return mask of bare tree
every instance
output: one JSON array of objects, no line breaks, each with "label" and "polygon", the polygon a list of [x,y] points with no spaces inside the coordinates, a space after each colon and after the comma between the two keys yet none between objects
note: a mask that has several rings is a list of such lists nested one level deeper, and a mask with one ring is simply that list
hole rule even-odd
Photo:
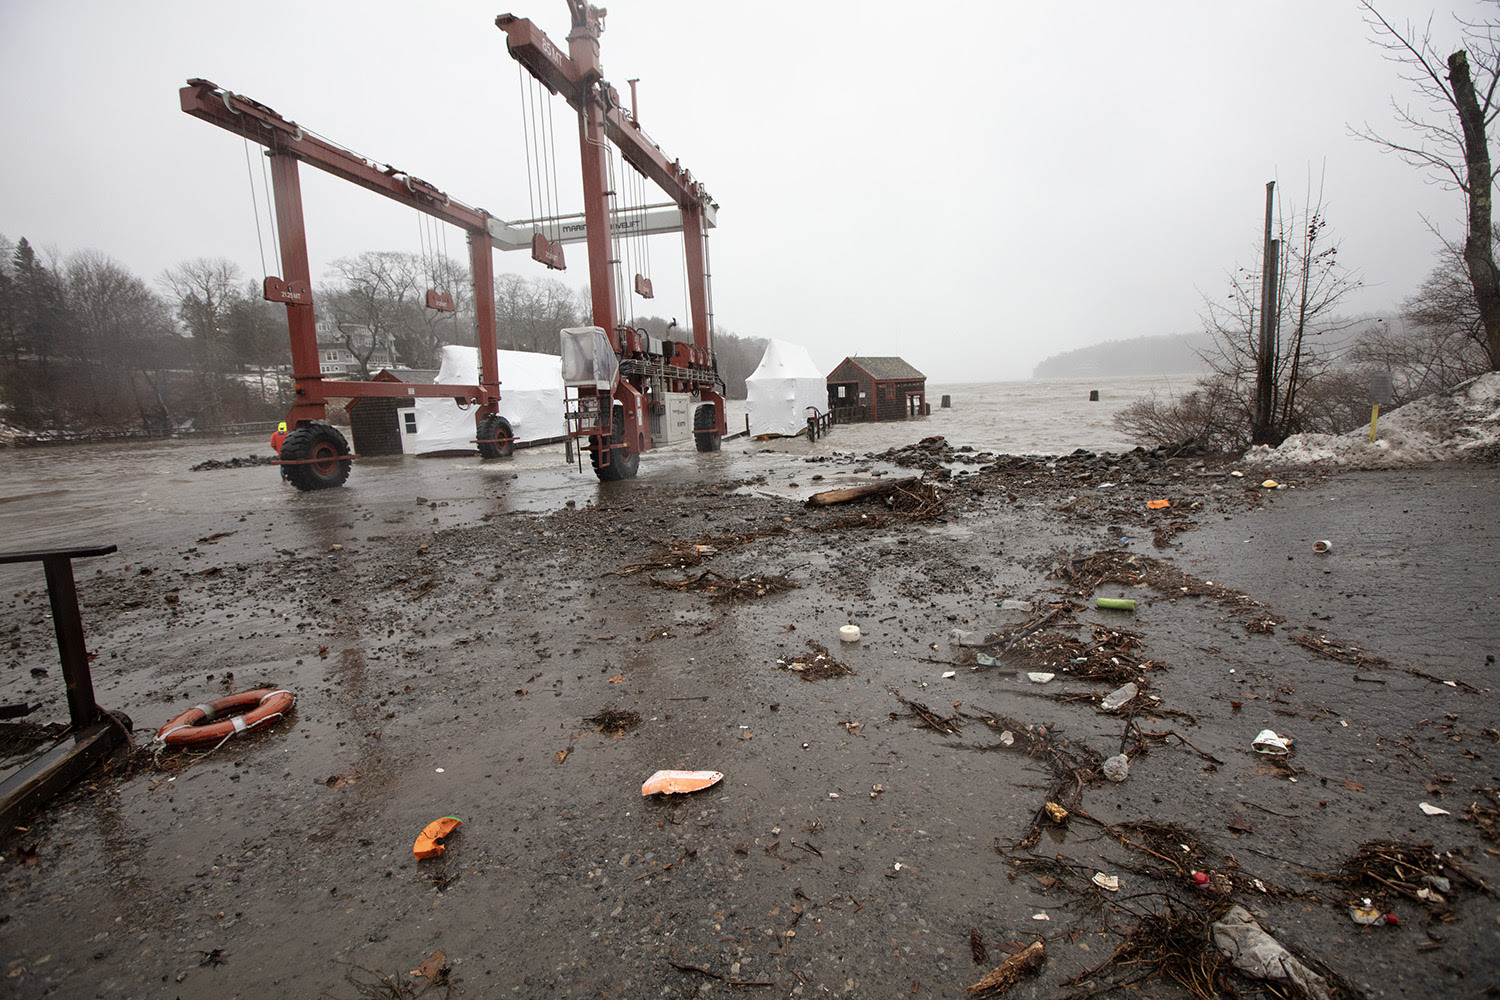
[{"label": "bare tree", "polygon": [[[1338,432],[1350,426],[1352,382],[1333,363],[1345,347],[1343,336],[1353,324],[1335,315],[1340,302],[1360,285],[1360,279],[1339,261],[1339,244],[1330,236],[1320,193],[1311,190],[1301,210],[1280,218],[1280,283],[1272,319],[1270,419],[1267,430],[1268,443],[1277,444],[1291,434],[1306,431]],[[1174,400],[1146,399],[1121,411],[1115,422],[1122,430],[1156,444],[1177,444],[1191,438],[1201,446],[1234,449],[1248,445],[1255,416],[1251,408],[1260,354],[1259,316],[1262,276],[1259,271],[1241,267],[1229,275],[1229,290],[1220,298],[1205,298],[1204,328],[1212,343],[1202,356],[1210,371],[1193,392]]]},{"label": "bare tree", "polygon": [[1421,106],[1415,108],[1392,99],[1398,129],[1407,137],[1400,142],[1380,134],[1366,124],[1350,131],[1399,155],[1407,162],[1435,175],[1441,184],[1463,192],[1467,209],[1467,226],[1462,255],[1468,273],[1472,296],[1485,332],[1485,345],[1491,369],[1500,369],[1500,273],[1495,264],[1492,219],[1495,175],[1491,148],[1500,77],[1500,40],[1495,23],[1474,23],[1458,20],[1461,47],[1443,59],[1433,41],[1431,19],[1420,31],[1409,23],[1398,30],[1367,0],[1362,4],[1376,41],[1400,68],[1400,76],[1419,94]]},{"label": "bare tree", "polygon": [[419,261],[414,254],[390,251],[368,251],[355,256],[334,260],[328,276],[338,282],[319,293],[319,299],[336,324],[345,346],[355,358],[362,378],[371,378],[371,361],[376,352],[394,343],[409,330],[413,311],[420,307],[417,297],[423,279]]},{"label": "bare tree", "polygon": [[497,340],[500,346],[511,349],[555,353],[559,350],[559,330],[580,325],[587,314],[581,306],[579,297],[560,281],[552,278],[529,278],[513,274],[497,275],[495,283],[497,322]]},{"label": "bare tree", "polygon": [[240,367],[251,366],[261,367],[286,363],[288,339],[284,307],[264,300],[253,282],[248,282],[242,294],[230,300],[223,324],[225,346]]},{"label": "bare tree", "polygon": [[239,266],[226,258],[199,257],[166,269],[159,279],[160,284],[170,292],[176,303],[177,316],[194,341],[194,348],[200,364],[208,371],[219,372],[227,369],[232,359],[226,344],[225,330],[230,307],[240,295],[241,272]]},{"label": "bare tree", "polygon": [[[426,284],[410,315],[408,327],[398,338],[398,348],[409,363],[416,367],[424,367],[435,363],[442,347],[451,344],[474,345],[474,320],[472,282],[467,268],[444,254],[428,252],[418,262]],[[427,308],[425,304],[426,288],[451,295],[454,308],[452,312]]]},{"label": "bare tree", "polygon": [[1369,321],[1359,335],[1348,359],[1354,364],[1393,373],[1397,403],[1443,390],[1491,369],[1486,346],[1486,334],[1470,282],[1462,246],[1445,243],[1438,266],[1425,279],[1417,292],[1403,302],[1399,318]]},{"label": "bare tree", "polygon": [[170,432],[172,420],[163,390],[164,370],[173,357],[172,344],[178,340],[168,305],[139,278],[102,253],[88,249],[69,256],[63,271],[70,317],[81,359],[89,362],[77,370],[90,384],[86,397],[91,410],[86,414],[93,422],[106,421],[115,405],[134,405],[144,429],[162,435]]},{"label": "bare tree", "polygon": [[[1309,194],[1302,211],[1281,220],[1281,258],[1277,269],[1283,277],[1272,322],[1270,441],[1277,444],[1290,434],[1307,429],[1302,395],[1317,392],[1317,382],[1328,377],[1330,359],[1340,346],[1334,336],[1349,325],[1333,316],[1340,302],[1360,285],[1360,279],[1338,261],[1339,243],[1330,239],[1321,196]],[[1260,300],[1260,274],[1241,268],[1232,275],[1226,300],[1206,300],[1205,326],[1215,345],[1205,359],[1214,374],[1237,390],[1242,386],[1247,394],[1255,378],[1260,345],[1256,313]]]}]

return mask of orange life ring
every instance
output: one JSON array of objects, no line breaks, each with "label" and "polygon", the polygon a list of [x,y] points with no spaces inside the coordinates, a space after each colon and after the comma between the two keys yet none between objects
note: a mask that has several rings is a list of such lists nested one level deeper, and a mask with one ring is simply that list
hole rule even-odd
[{"label": "orange life ring", "polygon": [[232,736],[255,728],[285,714],[293,705],[294,697],[290,691],[283,689],[257,689],[231,695],[205,704],[196,705],[166,723],[156,734],[155,742],[178,747],[199,747],[220,744]]}]

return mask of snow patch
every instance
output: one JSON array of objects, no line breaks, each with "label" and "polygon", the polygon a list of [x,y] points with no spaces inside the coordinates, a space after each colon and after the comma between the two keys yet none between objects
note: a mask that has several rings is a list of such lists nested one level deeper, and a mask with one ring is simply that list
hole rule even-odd
[{"label": "snow patch", "polygon": [[1278,447],[1256,446],[1247,451],[1245,461],[1272,464],[1329,465],[1356,468],[1390,467],[1454,459],[1500,459],[1500,372],[1490,372],[1446,390],[1411,402],[1378,417],[1376,441],[1370,442],[1368,424],[1341,435],[1301,434],[1291,436]]}]

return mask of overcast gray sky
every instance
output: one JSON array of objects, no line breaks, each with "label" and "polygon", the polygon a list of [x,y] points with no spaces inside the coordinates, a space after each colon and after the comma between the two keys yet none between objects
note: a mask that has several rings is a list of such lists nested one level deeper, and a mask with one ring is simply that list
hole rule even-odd
[{"label": "overcast gray sky", "polygon": [[[1349,302],[1351,312],[1387,310],[1411,293],[1432,266],[1438,242],[1423,220],[1462,237],[1460,197],[1347,131],[1352,122],[1393,131],[1390,96],[1410,97],[1350,0],[1073,2],[717,2],[713,0],[610,0],[602,51],[606,76],[620,88],[640,77],[640,121],[653,138],[704,182],[721,208],[710,242],[719,328],[802,343],[826,370],[849,354],[900,354],[938,381],[1022,378],[1045,356],[1096,341],[1199,329],[1203,295],[1220,295],[1227,269],[1255,260],[1267,180],[1298,201],[1321,172],[1328,223],[1366,284]],[[96,247],[149,279],[186,257],[229,256],[255,278],[263,274],[242,140],[180,112],[176,91],[188,77],[206,77],[381,162],[393,164],[507,220],[528,215],[517,68],[492,20],[507,8],[468,0],[264,0],[256,4],[5,0],[0,6],[0,84],[7,155],[0,159],[0,233],[66,252]],[[315,276],[334,258],[370,249],[419,251],[416,213],[304,167],[303,184]],[[1494,16],[1495,4],[1386,1],[1377,6],[1395,23],[1432,21],[1444,53],[1457,37],[1452,15]],[[636,308],[685,320],[679,238],[662,236],[650,248],[658,299]],[[557,100],[558,168],[566,208],[580,208],[575,128]],[[518,0],[510,12],[531,18],[561,45],[570,23],[562,0]],[[525,255],[496,255],[498,270],[548,274]],[[578,246],[562,279],[581,288],[588,271]],[[450,229],[449,251],[463,257],[463,236]]]}]

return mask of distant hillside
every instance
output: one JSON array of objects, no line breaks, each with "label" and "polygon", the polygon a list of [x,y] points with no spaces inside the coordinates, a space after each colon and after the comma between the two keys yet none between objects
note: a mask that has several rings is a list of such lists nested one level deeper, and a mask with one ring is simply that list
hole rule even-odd
[{"label": "distant hillside", "polygon": [[1128,340],[1113,340],[1050,356],[1038,364],[1033,371],[1033,378],[1075,378],[1110,375],[1137,376],[1196,374],[1205,370],[1198,352],[1207,348],[1212,343],[1206,333],[1149,336]]}]

